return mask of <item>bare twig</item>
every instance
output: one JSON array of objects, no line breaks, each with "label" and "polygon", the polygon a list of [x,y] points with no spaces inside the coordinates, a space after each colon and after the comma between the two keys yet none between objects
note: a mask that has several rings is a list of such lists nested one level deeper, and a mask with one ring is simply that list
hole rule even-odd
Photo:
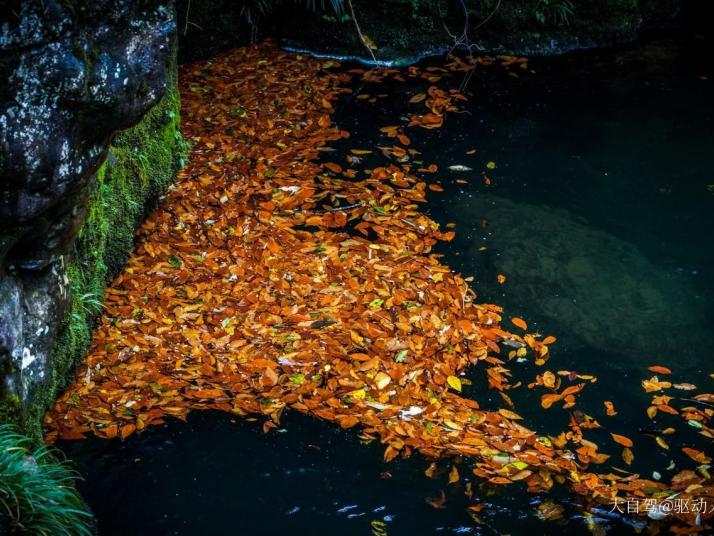
[{"label": "bare twig", "polygon": [[474,30],[475,30],[481,27],[485,24],[493,17],[500,7],[501,3],[502,0],[498,0],[498,1],[492,12],[480,23],[475,27],[474,26]]},{"label": "bare twig", "polygon": [[183,32],[184,37],[187,33],[189,25],[193,26],[197,28],[202,31],[206,31],[199,25],[189,20],[189,14],[190,10],[191,2],[192,1],[188,0],[185,18],[185,24]]},{"label": "bare twig", "polygon": [[705,406],[714,408],[714,405],[695,399],[689,398],[681,398],[680,396],[680,400],[683,400],[697,403]]},{"label": "bare twig", "polygon": [[[450,31],[441,12],[441,7],[439,2],[438,4],[439,14],[444,28],[449,36],[455,41],[447,54],[452,54],[456,49],[461,47],[465,48],[470,59],[473,59],[473,50],[481,51],[485,48],[476,43],[471,43],[469,39],[469,32],[478,29],[488,22],[495,14],[501,6],[502,0],[498,0],[494,8],[485,19],[472,29],[470,29],[470,19],[467,6],[464,0],[458,0],[464,15],[464,25],[460,35],[456,35]],[[470,80],[473,74],[473,69],[466,73],[459,87],[459,91],[464,91]]]},{"label": "bare twig", "polygon": [[184,37],[187,33],[187,32],[189,21],[189,15],[191,3],[191,0],[188,0],[187,5],[185,17],[185,22],[184,33],[183,31]]},{"label": "bare twig", "polygon": [[366,40],[364,35],[361,31],[360,27],[356,18],[353,5],[351,0],[347,0],[351,13],[351,17],[353,21],[360,40],[365,47],[371,55],[373,61],[376,62],[377,60],[371,48]]}]

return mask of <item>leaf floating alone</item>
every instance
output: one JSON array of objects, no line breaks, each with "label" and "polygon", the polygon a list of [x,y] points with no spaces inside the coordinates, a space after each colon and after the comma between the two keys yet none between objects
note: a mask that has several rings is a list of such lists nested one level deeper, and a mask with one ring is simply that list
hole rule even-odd
[{"label": "leaf floating alone", "polygon": [[687,447],[683,447],[682,450],[685,454],[694,460],[700,463],[709,463],[712,461],[710,457],[705,454],[705,453],[695,449]]},{"label": "leaf floating alone", "polygon": [[460,477],[459,472],[456,466],[457,465],[453,465],[451,470],[449,474],[449,480],[448,480],[450,484],[454,484],[460,480]]},{"label": "leaf floating alone", "polygon": [[673,384],[673,388],[680,390],[688,391],[695,390],[697,389],[696,385],[689,383],[676,383],[678,384]]},{"label": "leaf floating alone", "polygon": [[469,167],[464,165],[458,164],[448,166],[448,170],[455,172],[461,172],[472,171],[472,168]]},{"label": "leaf floating alone", "polygon": [[617,411],[615,409],[614,404],[610,401],[604,401],[604,405],[606,409],[606,414],[609,416],[613,416],[617,415]]},{"label": "leaf floating alone", "polygon": [[691,419],[687,421],[687,423],[688,425],[698,430],[702,430],[703,429],[703,425],[698,421]]},{"label": "leaf floating alone", "polygon": [[622,452],[622,458],[623,460],[627,465],[631,465],[634,459],[634,455],[633,451],[629,448],[625,447]]},{"label": "leaf floating alone", "polygon": [[391,126],[387,126],[380,128],[380,132],[381,132],[392,138],[397,136],[399,131],[399,127],[390,125]]},{"label": "leaf floating alone", "polygon": [[432,462],[427,468],[425,471],[425,475],[429,478],[433,479],[436,478],[436,475],[438,467],[436,463],[437,462]]},{"label": "leaf floating alone", "polygon": [[619,444],[625,447],[632,448],[633,444],[632,440],[625,436],[620,435],[612,433],[611,434],[611,435],[614,441]]},{"label": "leaf floating alone", "polygon": [[664,439],[660,436],[656,436],[655,439],[656,442],[659,447],[665,450],[669,450],[669,446]]},{"label": "leaf floating alone", "polygon": [[656,374],[659,374],[668,375],[672,373],[670,369],[666,367],[657,365],[654,365],[649,367],[648,366],[648,370]]},{"label": "leaf floating alone", "polygon": [[441,509],[445,508],[446,500],[446,496],[444,491],[440,491],[439,496],[435,498],[427,498],[426,503],[433,507],[437,509]]},{"label": "leaf floating alone", "polygon": [[518,327],[523,330],[527,330],[527,326],[526,322],[522,319],[518,317],[513,317],[512,319],[511,317],[511,322]]},{"label": "leaf floating alone", "polygon": [[506,280],[506,276],[501,274],[498,274],[497,276],[497,280],[499,284],[503,284]]}]

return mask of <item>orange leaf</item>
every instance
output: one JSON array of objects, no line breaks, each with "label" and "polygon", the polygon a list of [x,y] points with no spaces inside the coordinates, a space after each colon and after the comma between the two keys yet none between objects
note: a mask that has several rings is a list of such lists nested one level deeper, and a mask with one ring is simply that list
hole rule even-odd
[{"label": "orange leaf", "polygon": [[612,433],[611,434],[611,435],[614,441],[619,444],[625,447],[632,448],[633,444],[632,440],[625,436],[620,435]]},{"label": "orange leaf", "polygon": [[527,326],[526,322],[522,319],[518,317],[514,317],[510,319],[512,323],[523,330],[527,330]]},{"label": "orange leaf", "polygon": [[546,394],[541,396],[541,405],[544,409],[548,409],[556,402],[557,402],[563,398],[560,394]]},{"label": "orange leaf", "polygon": [[613,416],[617,415],[617,411],[615,409],[614,404],[610,401],[604,401],[604,405],[606,409],[606,414],[609,416]]},{"label": "orange leaf", "polygon": [[682,450],[685,454],[696,461],[700,463],[707,463],[711,462],[711,458],[703,452],[687,447],[683,447]]},{"label": "orange leaf", "polygon": [[121,429],[121,434],[120,432],[121,439],[124,439],[133,433],[136,429],[136,428],[135,424],[131,423],[124,425]]},{"label": "orange leaf", "polygon": [[654,373],[666,375],[668,375],[672,373],[670,369],[666,367],[657,365],[652,366],[648,367],[648,370]]}]

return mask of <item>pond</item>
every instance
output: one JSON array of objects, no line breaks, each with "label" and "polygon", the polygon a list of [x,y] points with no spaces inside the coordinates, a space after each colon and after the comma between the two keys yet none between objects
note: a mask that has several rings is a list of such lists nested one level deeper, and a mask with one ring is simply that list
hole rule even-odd
[{"label": "pond", "polygon": [[[681,428],[667,440],[672,449],[662,449],[649,431],[669,425],[665,419],[649,420],[645,413],[651,396],[640,388],[651,364],[672,368],[674,382],[689,382],[710,393],[714,337],[714,123],[712,59],[678,42],[660,40],[616,50],[572,54],[561,58],[530,60],[528,70],[477,69],[464,88],[469,100],[437,130],[412,129],[408,134],[426,162],[438,164],[443,192],[430,192],[426,213],[443,225],[455,223],[456,239],[438,247],[447,265],[466,275],[476,275],[472,285],[480,301],[502,305],[509,316],[526,318],[531,329],[556,336],[549,368],[597,376],[577,408],[605,422],[603,400],[614,401],[618,416],[610,431],[626,433],[637,442],[632,470],[671,476],[678,469],[668,468],[682,445],[707,449],[694,429]],[[279,429],[263,435],[259,422],[210,411],[191,413],[186,423],[173,420],[122,441],[96,439],[57,443],[85,477],[79,488],[97,516],[100,534],[327,534],[358,535],[550,533],[589,534],[594,529],[630,535],[639,524],[606,509],[583,515],[576,500],[561,489],[547,496],[531,496],[517,486],[484,487],[464,469],[457,485],[423,476],[429,462],[418,456],[384,463],[382,446],[361,443],[356,432],[293,413],[286,414]],[[379,85],[355,83],[353,95],[340,101],[334,120],[352,136],[333,145],[343,159],[349,148],[391,144],[379,136],[378,127],[397,124],[408,111],[407,97],[426,90],[428,81],[387,81]],[[510,395],[527,425],[542,433],[556,433],[567,426],[567,413],[555,408],[544,412],[536,391],[521,388]],[[478,366],[469,373],[474,384],[463,391],[486,408],[503,406],[498,392],[490,390]],[[544,500],[556,500],[566,507],[565,515],[557,521],[541,521],[534,511]],[[484,505],[478,525],[468,514],[464,487],[469,480]],[[513,372],[526,383],[542,370],[525,363]],[[380,153],[363,156],[367,166],[384,162]],[[609,433],[595,430],[590,439],[605,444]],[[464,81],[456,75],[439,83],[457,87]],[[440,60],[430,59],[424,65],[440,65]],[[447,462],[436,469],[448,473]]]}]

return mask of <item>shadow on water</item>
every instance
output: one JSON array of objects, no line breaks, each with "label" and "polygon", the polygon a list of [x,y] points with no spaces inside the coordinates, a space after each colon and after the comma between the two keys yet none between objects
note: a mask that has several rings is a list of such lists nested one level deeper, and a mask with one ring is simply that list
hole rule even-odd
[{"label": "shadow on water", "polygon": [[[523,316],[532,328],[558,337],[548,368],[574,370],[599,376],[579,401],[579,408],[603,421],[602,400],[613,400],[619,411],[616,431],[631,433],[656,425],[643,414],[649,398],[638,385],[648,374],[645,366],[658,363],[674,369],[677,381],[689,381],[711,391],[711,349],[714,345],[714,116],[711,61],[673,42],[657,42],[626,50],[584,54],[530,63],[536,73],[515,78],[496,72],[478,73],[467,88],[471,98],[463,113],[450,115],[444,128],[434,131],[408,130],[425,163],[437,162],[445,193],[431,194],[427,212],[441,223],[456,222],[457,239],[440,247],[448,264],[464,274],[475,274],[479,299],[506,306],[506,316]],[[423,477],[427,462],[419,457],[383,464],[381,446],[361,445],[356,435],[299,415],[286,415],[283,432],[261,433],[259,424],[212,412],[191,414],[187,423],[173,421],[122,442],[93,439],[60,444],[85,477],[82,491],[97,514],[101,534],[379,534],[369,522],[384,521],[388,534],[590,533],[586,524],[603,522],[614,533],[633,533],[624,523],[611,521],[607,512],[585,521],[574,507],[560,524],[540,522],[532,512],[539,500],[515,486],[491,491],[469,477],[468,464],[461,465],[462,483],[447,487],[445,476],[436,481]],[[378,127],[400,123],[409,109],[407,98],[426,87],[412,80],[359,90],[387,95],[374,104],[350,98],[339,111],[339,125],[352,133],[349,148],[389,145],[391,141],[376,138]],[[513,398],[530,427],[556,433],[567,425],[567,414],[559,410],[541,411],[535,391],[523,390]],[[663,473],[673,454],[637,437],[635,470]],[[476,526],[467,514],[463,485],[469,479],[486,508],[479,514],[486,524]],[[465,392],[486,406],[498,404],[500,398],[477,381]],[[438,497],[441,489],[447,493],[445,508],[435,509],[425,503],[426,497]],[[671,439],[672,452],[695,437],[685,431]],[[591,440],[609,446],[606,431],[594,431]],[[532,379],[538,370],[524,364],[525,381]],[[453,164],[467,165],[472,171],[448,172]],[[366,157],[365,165],[381,165],[378,155]],[[567,503],[572,500],[560,490],[553,497]],[[505,284],[495,282],[500,273],[507,275]]]}]

